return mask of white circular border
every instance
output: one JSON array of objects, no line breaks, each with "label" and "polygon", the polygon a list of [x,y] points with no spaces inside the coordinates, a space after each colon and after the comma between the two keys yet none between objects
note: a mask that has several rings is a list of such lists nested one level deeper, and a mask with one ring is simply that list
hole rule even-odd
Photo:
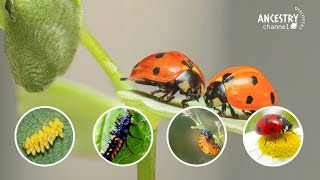
[{"label": "white circular border", "polygon": [[[251,115],[246,122],[246,123],[243,130],[243,145],[247,153],[251,158],[252,159],[259,164],[268,167],[277,167],[282,166],[289,163],[290,162],[298,155],[303,145],[304,135],[303,127],[302,126],[299,119],[289,110],[280,106],[268,106],[263,108],[262,108],[258,110]],[[257,160],[251,156],[251,155],[248,151],[246,146],[245,145],[245,139],[244,137],[247,126],[249,122],[252,118],[253,117],[258,113],[265,110],[269,110],[267,109],[273,109],[273,111],[280,110],[285,111],[290,114],[294,117],[298,124],[301,129],[303,138],[301,138],[301,142],[300,146],[297,151],[295,155],[293,157],[286,161],[285,162],[274,165],[269,165],[261,163]]]},{"label": "white circular border", "polygon": [[[146,116],[140,111],[132,107],[126,106],[117,106],[110,109],[109,109],[100,115],[100,116],[97,120],[94,126],[92,135],[93,143],[95,149],[101,158],[107,162],[115,166],[122,167],[126,167],[134,165],[138,163],[144,159],[148,154],[150,151],[153,144],[153,129],[150,122]],[[132,110],[137,112],[144,117],[144,118],[147,122],[149,126],[151,134],[151,139],[149,147],[145,154],[138,160],[129,164],[117,164],[110,161],[109,161],[102,156],[100,151],[98,149],[95,143],[95,134],[96,128],[98,123],[104,115],[116,109],[127,109]]]},{"label": "white circular border", "polygon": [[[227,144],[227,132],[226,127],[222,119],[217,113],[210,109],[206,107],[198,106],[190,106],[192,107],[185,108],[180,111],[176,114],[175,115],[171,120],[168,126],[166,136],[167,144],[170,151],[177,160],[182,163],[188,166],[195,167],[200,167],[208,165],[214,162],[215,161],[222,155]],[[224,147],[223,145],[222,149],[218,155],[210,161],[207,162],[202,164],[194,164],[188,163],[184,161],[177,157],[171,148],[169,141],[169,133],[172,122],[176,119],[175,118],[183,112],[190,109],[203,109],[207,110],[212,113],[218,118],[222,125],[224,130],[225,135],[224,139],[225,137]]]},{"label": "white circular border", "polygon": [[[74,127],[71,121],[67,115],[64,112],[57,108],[49,106],[37,106],[39,107],[35,107],[26,112],[19,120],[16,126],[14,134],[14,138],[16,147],[19,152],[20,155],[28,162],[36,166],[43,167],[48,167],[53,166],[60,163],[61,162],[67,158],[71,152],[74,146],[75,140],[75,132]],[[68,152],[63,158],[58,161],[54,163],[48,164],[39,164],[32,161],[25,157],[21,151],[19,146],[18,145],[17,138],[17,134],[18,128],[21,122],[27,114],[28,114],[33,111],[37,110],[40,109],[49,109],[54,110],[62,114],[68,121],[72,129],[73,137],[72,144]]]}]

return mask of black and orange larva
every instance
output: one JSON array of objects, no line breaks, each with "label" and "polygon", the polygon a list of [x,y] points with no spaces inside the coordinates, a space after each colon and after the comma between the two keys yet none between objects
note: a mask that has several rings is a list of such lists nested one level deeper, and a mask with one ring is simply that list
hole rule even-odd
[{"label": "black and orange larva", "polygon": [[216,155],[220,152],[220,148],[218,144],[215,142],[211,140],[212,136],[212,133],[210,131],[206,130],[200,130],[200,135],[198,137],[198,145],[202,151],[206,154],[211,155]]},{"label": "black and orange larva", "polygon": [[112,161],[121,149],[123,146],[125,144],[129,151],[133,154],[134,154],[132,150],[128,147],[127,140],[128,136],[130,136],[136,139],[141,140],[143,139],[133,136],[130,132],[130,127],[134,125],[136,125],[142,122],[144,122],[144,120],[134,123],[131,122],[132,115],[128,110],[128,114],[127,112],[124,117],[120,118],[120,114],[116,119],[116,123],[115,121],[116,126],[116,130],[111,131],[110,134],[113,135],[108,144],[107,150],[104,152],[102,154],[103,157],[112,162]]}]

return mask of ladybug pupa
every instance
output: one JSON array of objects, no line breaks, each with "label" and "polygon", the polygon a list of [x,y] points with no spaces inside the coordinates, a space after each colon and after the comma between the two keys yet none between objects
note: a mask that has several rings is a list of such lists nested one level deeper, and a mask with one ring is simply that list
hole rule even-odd
[{"label": "ladybug pupa", "polygon": [[206,130],[200,130],[200,135],[198,137],[198,145],[199,147],[205,154],[210,155],[217,155],[220,151],[221,150],[218,144],[212,140],[212,133],[210,131]]},{"label": "ladybug pupa", "polygon": [[278,102],[278,98],[275,90],[272,85],[263,73],[257,69],[253,67],[247,66],[239,66],[237,67],[233,67],[225,70],[216,75],[211,79],[204,96],[205,101],[208,107],[213,107],[215,108],[221,106],[222,108],[218,115],[225,116],[227,106],[229,107],[231,114],[234,119],[238,119],[240,117],[235,112],[234,107],[242,110],[244,114],[248,116],[257,110],[264,107],[269,106],[275,106]]},{"label": "ladybug pupa", "polygon": [[23,146],[23,147],[28,155],[31,154],[34,156],[38,153],[45,153],[45,150],[50,148],[50,145],[53,145],[54,142],[58,136],[62,138],[64,137],[63,130],[64,125],[63,124],[57,117],[54,121],[49,121],[48,125],[46,125],[42,126],[41,130],[37,131],[39,132],[34,134],[30,137],[27,137]]},{"label": "ladybug pupa", "polygon": [[159,93],[164,93],[164,95],[160,96],[159,101],[167,103],[176,97],[173,95],[175,95],[179,90],[180,94],[187,96],[181,103],[183,107],[187,107],[189,101],[198,100],[203,95],[204,91],[204,76],[200,70],[188,57],[181,53],[176,51],[156,53],[149,56],[141,60],[133,69],[131,73],[130,78],[121,78],[121,80],[125,80],[129,79],[135,82],[140,84],[153,86],[157,86],[159,89],[151,92],[152,95]]}]

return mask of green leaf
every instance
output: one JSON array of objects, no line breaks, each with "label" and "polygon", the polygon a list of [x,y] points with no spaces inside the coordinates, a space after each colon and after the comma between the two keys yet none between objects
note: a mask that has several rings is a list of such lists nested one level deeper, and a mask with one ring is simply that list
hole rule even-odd
[{"label": "green leaf", "polygon": [[[67,119],[60,113],[52,109],[42,108],[43,109],[38,109],[31,112],[25,116],[18,127],[17,132],[17,142],[21,152],[27,158],[31,161],[40,164],[51,164],[57,162],[65,157],[71,148],[73,139],[73,135],[72,128]],[[31,137],[34,134],[39,132],[44,125],[48,125],[49,121],[53,121],[55,118],[59,118],[64,125],[63,131],[64,135],[64,138],[57,137],[53,143],[54,144],[49,146],[51,147],[43,153],[38,153],[34,156],[31,154],[27,155],[26,151],[24,150],[23,145],[27,137]]]},{"label": "green leaf", "polygon": [[[150,145],[151,141],[151,129],[146,121],[135,126],[131,126],[130,129],[131,134],[136,137],[140,138],[143,140],[136,139],[129,136],[127,140],[128,146],[127,148],[124,143],[119,152],[116,156],[112,161],[113,163],[120,164],[129,164],[134,162],[140,159],[147,151]],[[106,151],[109,142],[112,137],[110,133],[112,130],[116,130],[115,125],[115,121],[118,116],[123,117],[127,113],[126,109],[120,108],[112,111],[106,114],[100,121],[96,129],[95,134],[96,140],[96,144],[99,149],[101,153]],[[141,121],[145,119],[142,115],[134,111],[130,111],[132,114],[132,123],[136,123]],[[134,153],[133,155],[130,151],[131,149]]]},{"label": "green leaf", "polygon": [[39,92],[44,90],[54,81],[56,77],[62,74],[67,70],[73,59],[77,49],[80,40],[81,24],[81,6],[79,0],[5,0],[5,8],[6,12],[5,19],[5,53],[9,61],[10,68],[16,83],[20,85],[30,92]]},{"label": "green leaf", "polygon": [[20,115],[24,114],[25,112],[34,107],[45,105],[53,106],[63,111],[68,115],[72,122],[75,128],[76,134],[76,141],[75,146],[73,152],[83,155],[87,155],[89,154],[96,155],[96,151],[94,149],[92,145],[92,130],[94,125],[96,121],[102,113],[111,108],[115,106],[122,105],[122,103],[116,100],[106,96],[98,92],[80,85],[75,84],[67,81],[62,81],[60,80],[55,82],[52,86],[45,91],[41,93],[27,93],[23,88],[18,88],[17,95],[17,103],[18,111]]}]

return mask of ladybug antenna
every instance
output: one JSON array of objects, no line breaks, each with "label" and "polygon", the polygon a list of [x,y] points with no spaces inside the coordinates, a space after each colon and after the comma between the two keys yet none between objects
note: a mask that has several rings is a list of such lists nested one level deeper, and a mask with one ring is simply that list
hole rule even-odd
[{"label": "ladybug antenna", "polygon": [[124,78],[120,78],[120,81],[128,81],[130,79],[128,78],[122,77]]}]

